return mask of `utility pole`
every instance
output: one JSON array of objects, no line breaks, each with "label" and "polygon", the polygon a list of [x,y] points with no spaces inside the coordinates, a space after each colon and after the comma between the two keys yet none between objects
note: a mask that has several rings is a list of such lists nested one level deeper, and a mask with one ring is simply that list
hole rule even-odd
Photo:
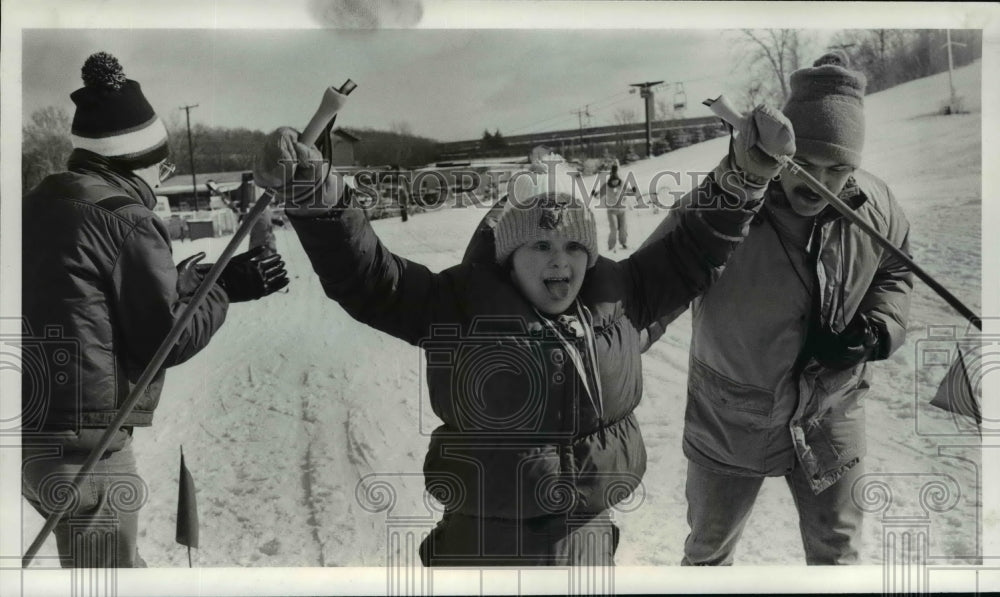
[{"label": "utility pole", "polygon": [[654,115],[654,94],[652,90],[653,87],[664,82],[662,81],[655,81],[636,84],[630,84],[630,86],[639,88],[640,92],[640,97],[644,98],[645,102],[646,128],[646,157],[652,156],[652,147],[651,126]]},{"label": "utility pole", "polygon": [[193,192],[194,210],[198,212],[198,206],[196,177],[193,153],[193,147],[190,123],[190,110],[198,106],[197,104],[195,105],[189,105],[179,108],[186,111],[187,131],[192,184]]},{"label": "utility pole", "polygon": [[953,61],[952,46],[956,45],[964,47],[966,44],[958,42],[951,42],[950,29],[946,29],[947,40],[945,46],[947,47],[949,71],[948,70],[949,78],[948,76],[950,90],[949,105],[949,114],[955,114],[958,110],[956,94],[955,88],[953,82]]},{"label": "utility pole", "polygon": [[585,115],[588,119],[592,116],[589,113],[589,104],[582,110],[577,110],[570,112],[578,115],[579,136],[579,140],[581,147],[581,151],[584,144],[582,128],[582,119]]}]

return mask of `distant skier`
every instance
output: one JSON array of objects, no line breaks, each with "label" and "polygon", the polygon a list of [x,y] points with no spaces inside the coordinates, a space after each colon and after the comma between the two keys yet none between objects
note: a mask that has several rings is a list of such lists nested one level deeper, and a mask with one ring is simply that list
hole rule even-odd
[{"label": "distant skier", "polygon": [[625,184],[619,173],[619,164],[616,159],[612,164],[608,178],[599,189],[594,190],[594,195],[600,199],[601,207],[606,210],[608,218],[610,230],[608,241],[608,250],[614,252],[619,242],[623,251],[628,249],[627,243],[628,235],[627,212],[625,201]]},{"label": "distant skier", "polygon": [[[76,495],[61,495],[79,471],[202,281],[201,253],[174,265],[168,228],[152,210],[157,203],[153,192],[169,169],[167,132],[135,81],[127,78],[115,57],[100,51],[86,59],[82,71],[84,87],[70,94],[76,108],[72,124],[72,149],[65,172],[50,175],[22,198],[22,315],[34,337],[25,339],[25,348],[39,344],[61,350],[43,351],[40,357],[53,359],[26,369],[22,380],[22,411],[25,415],[22,437],[22,496],[45,518],[67,498],[73,505],[53,531],[63,567],[145,567],[137,548],[138,520],[146,489],[137,471],[132,444],[134,428],[151,426],[164,381],[164,370],[159,371]],[[263,297],[289,283],[279,255],[263,259],[252,251],[234,257],[170,351],[163,369],[183,363],[205,348],[225,319],[229,304]]]},{"label": "distant skier", "polygon": [[[410,196],[408,186],[407,184],[400,184],[397,190],[397,194],[400,207],[401,217],[402,222],[407,222],[409,217],[409,210]],[[401,177],[400,182],[404,181]]]},{"label": "distant skier", "polygon": [[[866,362],[885,359],[903,344],[913,279],[902,263],[838,213],[796,177],[788,174],[772,183],[776,170],[749,163],[745,169],[756,176],[751,182],[768,197],[746,239],[711,287],[693,303],[693,324],[683,448],[688,461],[686,492],[690,533],[685,542],[683,564],[695,565],[729,564],[765,476],[784,476],[792,493],[808,564],[849,564],[857,561],[863,516],[851,488],[864,471],[865,431],[863,399],[870,385]],[[846,56],[837,51],[790,75],[791,93],[783,111],[794,126],[796,145],[794,160],[903,251],[908,249],[909,224],[885,183],[859,168],[864,139],[864,75],[849,69]],[[688,207],[673,211],[644,244],[657,245],[682,223]]]},{"label": "distant skier", "polygon": [[[445,515],[419,549],[424,565],[611,565],[619,537],[609,510],[635,489],[645,471],[646,453],[634,414],[641,395],[640,330],[688,301],[703,288],[739,242],[760,203],[758,198],[732,202],[711,179],[697,190],[703,210],[683,216],[683,224],[658,242],[618,263],[599,256],[594,216],[578,193],[583,188],[552,155],[533,160],[534,172],[518,172],[508,188],[506,207],[497,209],[477,236],[468,259],[439,273],[390,252],[379,240],[349,188],[314,164],[320,153],[297,142],[296,131],[283,127],[267,137],[255,176],[285,196],[287,212],[325,292],[357,320],[426,350],[430,405],[443,422],[432,435],[423,470],[428,491],[444,503]],[[791,154],[791,132],[768,127],[760,143],[774,153]],[[283,167],[290,162],[299,164],[293,173]]]}]

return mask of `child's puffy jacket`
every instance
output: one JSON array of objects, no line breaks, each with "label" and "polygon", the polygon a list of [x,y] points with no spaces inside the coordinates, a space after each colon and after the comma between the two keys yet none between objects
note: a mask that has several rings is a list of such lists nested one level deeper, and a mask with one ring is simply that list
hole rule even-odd
[{"label": "child's puffy jacket", "polygon": [[686,212],[682,224],[664,238],[618,263],[603,257],[589,270],[578,298],[579,309],[594,331],[569,340],[580,355],[593,355],[582,368],[511,282],[508,271],[486,259],[470,259],[436,274],[423,266],[393,254],[382,244],[358,207],[341,207],[319,217],[290,217],[327,295],[338,302],[355,319],[424,349],[429,397],[434,412],[444,423],[432,433],[424,468],[426,488],[451,512],[501,518],[528,518],[562,512],[590,513],[602,511],[626,498],[642,479],[647,456],[634,412],[643,391],[639,331],[703,291],[745,234],[754,211],[737,206],[709,179],[696,191],[704,208]]}]

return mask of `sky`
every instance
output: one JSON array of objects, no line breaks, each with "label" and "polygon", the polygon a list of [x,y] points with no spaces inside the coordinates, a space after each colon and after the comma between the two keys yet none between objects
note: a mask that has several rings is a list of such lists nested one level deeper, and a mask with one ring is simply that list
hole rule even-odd
[{"label": "sky", "polygon": [[[625,109],[644,119],[644,102],[629,84],[656,80],[683,84],[688,116],[709,115],[700,101],[720,94],[737,95],[747,69],[737,27],[791,27],[808,29],[805,61],[817,57],[838,28],[874,26],[911,27],[977,26],[992,14],[974,8],[926,4],[905,6],[867,5],[864,12],[836,3],[730,3],[401,0],[362,3],[351,0],[253,0],[175,0],[167,4],[127,0],[9,0],[4,2],[4,92],[8,108],[12,91],[22,101],[19,116],[26,119],[36,109],[54,104],[73,114],[69,93],[82,85],[78,71],[89,54],[104,50],[118,56],[128,76],[140,82],[153,107],[169,123],[183,123],[182,106],[197,105],[190,113],[192,124],[270,130],[284,125],[302,128],[314,111],[325,88],[352,78],[359,86],[337,120],[340,126],[385,129],[403,124],[414,133],[441,141],[477,138],[487,129],[509,135],[614,123],[616,113]],[[680,88],[670,84],[657,89],[657,98],[672,101]],[[350,29],[361,22],[382,28],[366,30]]]},{"label": "sky", "polygon": [[[182,117],[181,106],[198,104],[191,112],[192,123],[266,130],[307,121],[325,88],[351,77],[359,86],[337,122],[342,126],[385,128],[404,122],[414,133],[442,141],[478,137],[484,129],[498,130],[507,135],[574,127],[582,123],[574,111],[585,110],[583,125],[613,124],[616,111],[629,109],[642,118],[645,106],[638,94],[629,94],[630,83],[650,81],[682,82],[689,102],[688,115],[706,115],[700,100],[728,89],[731,52],[716,32],[557,31],[467,30],[311,31],[264,30],[40,29],[23,33],[23,115],[43,106],[56,105],[73,112],[69,94],[81,85],[79,69],[88,54],[107,50],[120,60],[128,77],[138,80],[155,110],[165,119]],[[679,88],[666,85],[658,96],[672,101]]]},{"label": "sky", "polygon": [[[585,2],[477,2],[394,0],[363,4],[342,0],[259,1],[249,2],[176,0],[170,4],[84,0],[73,3],[37,0],[31,4],[20,2],[21,44],[13,47],[9,35],[5,50],[20,51],[21,117],[49,104],[74,112],[68,95],[82,84],[78,71],[89,54],[104,50],[118,57],[129,77],[140,82],[154,109],[169,123],[183,123],[182,106],[197,105],[190,113],[192,124],[270,130],[280,126],[304,127],[328,85],[338,86],[349,76],[359,85],[337,121],[342,126],[386,129],[403,124],[414,133],[443,142],[480,137],[485,129],[512,135],[615,123],[616,113],[625,109],[644,119],[644,102],[629,84],[650,81],[681,83],[686,97],[686,117],[710,114],[700,101],[720,94],[737,95],[746,72],[746,46],[739,43],[738,26],[774,26],[779,17],[783,26],[808,28],[806,61],[819,56],[835,30],[868,24],[854,15],[820,5],[739,3]],[[880,15],[879,10],[866,10],[866,20],[900,26],[941,26],[947,23],[930,8]],[[657,88],[657,98],[672,102],[680,89],[676,84]],[[365,30],[343,28],[357,23],[359,14],[384,28]],[[952,9],[956,23],[969,22],[969,15]]]}]

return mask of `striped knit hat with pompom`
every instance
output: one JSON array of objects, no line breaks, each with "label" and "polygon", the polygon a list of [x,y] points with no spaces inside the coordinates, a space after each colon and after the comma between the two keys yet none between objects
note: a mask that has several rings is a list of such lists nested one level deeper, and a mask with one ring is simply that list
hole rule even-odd
[{"label": "striped knit hat with pompom", "polygon": [[82,69],[83,88],[77,90],[70,95],[76,107],[71,129],[73,146],[116,160],[125,167],[134,170],[154,165],[165,159],[169,152],[166,129],[144,96],[138,82],[127,79],[121,66],[115,57],[103,51],[90,56],[85,62]]}]

